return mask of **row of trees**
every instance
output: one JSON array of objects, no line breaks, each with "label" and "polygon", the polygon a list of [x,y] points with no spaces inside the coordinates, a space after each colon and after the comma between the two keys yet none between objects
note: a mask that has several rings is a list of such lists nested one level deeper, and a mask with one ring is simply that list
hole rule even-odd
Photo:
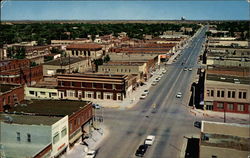
[{"label": "row of trees", "polygon": [[147,34],[155,36],[161,35],[165,31],[169,30],[180,31],[180,27],[192,27],[194,31],[200,27],[195,24],[144,24],[140,23],[128,24],[80,24],[82,23],[76,24],[70,24],[64,23],[66,24],[48,23],[33,23],[31,24],[26,24],[4,25],[0,25],[0,47],[4,44],[17,43],[25,41],[34,41],[32,40],[38,41],[38,45],[50,44],[50,41],[54,39],[59,39],[63,40],[68,39],[85,38],[89,35],[100,35],[100,36],[109,34],[113,34],[114,36],[118,36],[118,33],[122,32],[126,32],[130,38],[136,38],[141,39],[143,38],[143,34]]}]

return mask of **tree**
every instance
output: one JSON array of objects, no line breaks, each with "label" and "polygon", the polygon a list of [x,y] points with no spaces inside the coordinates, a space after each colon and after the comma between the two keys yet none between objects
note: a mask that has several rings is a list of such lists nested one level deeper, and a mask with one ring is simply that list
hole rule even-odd
[{"label": "tree", "polygon": [[94,59],[94,61],[93,61],[95,65],[95,71],[98,71],[98,67],[99,65],[103,65],[103,59],[101,58],[99,59]]},{"label": "tree", "polygon": [[110,59],[109,55],[106,55],[103,60],[104,63],[106,63],[110,61]]}]

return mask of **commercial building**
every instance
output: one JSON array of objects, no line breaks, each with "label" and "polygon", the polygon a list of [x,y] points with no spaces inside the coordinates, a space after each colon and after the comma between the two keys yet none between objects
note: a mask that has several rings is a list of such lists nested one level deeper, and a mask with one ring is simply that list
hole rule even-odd
[{"label": "commercial building", "polygon": [[64,99],[75,99],[91,100],[99,99],[102,100],[122,100],[126,97],[128,92],[132,91],[132,90],[136,83],[136,77],[135,77],[131,75],[125,75],[103,74],[64,74],[62,75],[58,75],[57,77],[58,85],[57,90],[58,88],[59,98]]},{"label": "commercial building", "polygon": [[25,99],[29,100],[32,99],[59,99],[58,92],[56,88],[57,84],[57,82],[50,81],[46,81],[44,82],[40,82],[35,85],[31,86],[25,86],[24,89]]},{"label": "commercial building", "polygon": [[89,57],[63,57],[55,60],[50,61],[43,64],[43,75],[46,76],[53,76],[57,74],[58,73],[68,73],[77,72],[82,73],[90,69],[91,69],[91,62]]},{"label": "commercial building", "polygon": [[32,66],[31,65],[30,60],[26,59],[14,59],[12,60],[6,60],[0,61],[0,83],[7,83],[26,84],[33,84],[41,80],[43,77],[42,69],[42,65]]},{"label": "commercial building", "polygon": [[250,110],[250,87],[249,82],[250,84],[250,79],[247,77],[236,77],[227,75],[211,74],[207,74],[205,82],[204,99],[205,110],[210,110],[224,112],[242,113],[249,114]]},{"label": "commercial building", "polygon": [[108,74],[124,74],[128,75],[132,74],[137,76],[137,82],[143,82],[147,80],[150,76],[150,75],[147,62],[142,62],[136,61],[138,62],[124,61],[111,61],[107,63],[105,63],[102,65],[98,66],[98,71],[99,73]]},{"label": "commercial building", "polygon": [[69,144],[72,145],[80,138],[84,138],[85,134],[89,133],[90,131],[90,124],[92,121],[93,115],[92,106],[92,102],[80,101],[58,100],[27,100],[25,101],[24,101],[20,104],[12,108],[7,112],[12,113],[27,115],[31,115],[48,116],[53,117],[62,117],[69,116],[67,117],[68,123],[68,132]]},{"label": "commercial building", "polygon": [[68,116],[60,117],[41,116],[27,115],[5,114],[0,114],[0,143],[2,147],[0,152],[2,157],[14,157],[12,158],[21,157],[19,158],[30,157],[35,158],[46,157],[50,158],[59,157],[61,153],[65,152],[68,147]]},{"label": "commercial building", "polygon": [[91,57],[93,59],[101,58],[103,54],[102,46],[98,44],[92,43],[84,43],[82,44],[71,44],[66,47],[66,52],[68,56],[75,57]]},{"label": "commercial building", "polygon": [[232,123],[223,123],[206,121],[202,121],[201,131],[200,144],[200,158],[245,158],[249,157],[249,130],[250,126],[249,125],[245,125]]},{"label": "commercial building", "polygon": [[0,112],[4,112],[3,111],[8,109],[12,107],[16,104],[20,103],[24,98],[24,89],[22,85],[12,84],[0,84]]}]

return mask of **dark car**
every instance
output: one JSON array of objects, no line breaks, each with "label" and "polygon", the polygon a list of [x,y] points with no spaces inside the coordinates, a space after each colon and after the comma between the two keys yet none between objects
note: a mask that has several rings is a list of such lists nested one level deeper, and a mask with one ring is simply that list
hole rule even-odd
[{"label": "dark car", "polygon": [[201,122],[199,121],[195,121],[194,123],[194,127],[201,128]]},{"label": "dark car", "polygon": [[144,144],[142,145],[140,145],[135,154],[136,156],[143,157],[146,151],[147,151],[148,145]]}]

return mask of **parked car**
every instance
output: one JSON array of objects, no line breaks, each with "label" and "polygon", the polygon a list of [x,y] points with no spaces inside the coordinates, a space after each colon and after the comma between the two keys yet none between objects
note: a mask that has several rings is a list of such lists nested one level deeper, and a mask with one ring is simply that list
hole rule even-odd
[{"label": "parked car", "polygon": [[153,86],[157,85],[157,81],[153,81],[151,85]]},{"label": "parked car", "polygon": [[143,93],[142,95],[141,93],[140,99],[145,99],[147,95],[148,94]]},{"label": "parked car", "polygon": [[87,153],[85,158],[95,158],[96,154],[96,151],[94,150],[89,150]]},{"label": "parked car", "polygon": [[201,122],[199,121],[195,121],[194,123],[194,127],[201,128]]},{"label": "parked car", "polygon": [[176,98],[181,98],[182,97],[182,93],[180,92],[178,92],[176,96]]},{"label": "parked car", "polygon": [[142,145],[140,145],[135,154],[136,156],[143,157],[147,150],[148,146],[149,145],[144,144]]},{"label": "parked car", "polygon": [[192,68],[187,69],[190,71],[192,71]]},{"label": "parked car", "polygon": [[162,74],[165,74],[166,72],[166,70],[164,70],[163,69]]},{"label": "parked car", "polygon": [[145,91],[142,93],[147,94],[149,93],[149,90],[143,90]]},{"label": "parked car", "polygon": [[160,80],[160,78],[159,77],[154,80],[157,82],[161,81]]},{"label": "parked car", "polygon": [[100,109],[102,107],[98,104],[92,104],[92,107],[96,109]]},{"label": "parked car", "polygon": [[155,137],[154,135],[148,135],[146,139],[144,144],[148,145],[152,145],[154,143]]},{"label": "parked car", "polygon": [[184,71],[187,71],[188,70],[186,66],[184,69]]}]

